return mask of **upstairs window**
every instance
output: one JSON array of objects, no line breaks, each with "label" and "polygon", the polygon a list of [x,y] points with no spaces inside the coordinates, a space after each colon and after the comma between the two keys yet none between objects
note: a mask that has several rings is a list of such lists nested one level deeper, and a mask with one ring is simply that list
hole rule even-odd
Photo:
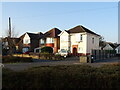
[{"label": "upstairs window", "polygon": [[80,35],[80,41],[84,40],[83,39],[83,35]]},{"label": "upstairs window", "polygon": [[30,43],[30,39],[24,39],[24,44],[29,44]]},{"label": "upstairs window", "polygon": [[79,34],[74,35],[76,36],[76,41],[79,42],[83,40],[83,35]]},{"label": "upstairs window", "polygon": [[54,43],[54,38],[47,38],[46,41],[46,43]]},{"label": "upstairs window", "polygon": [[94,38],[92,38],[92,42],[94,45]]},{"label": "upstairs window", "polygon": [[40,43],[43,44],[45,43],[43,38],[42,40],[41,38]]}]

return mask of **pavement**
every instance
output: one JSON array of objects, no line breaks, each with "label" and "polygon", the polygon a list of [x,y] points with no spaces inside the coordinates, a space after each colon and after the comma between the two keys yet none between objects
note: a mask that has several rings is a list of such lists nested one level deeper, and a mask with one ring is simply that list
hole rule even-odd
[{"label": "pavement", "polygon": [[120,63],[120,58],[116,57],[108,59],[102,60],[97,60],[93,62],[95,63],[81,63],[79,62],[79,58],[77,57],[70,57],[68,58],[64,59],[66,60],[42,60],[34,59],[33,62],[27,63],[16,63],[4,64],[4,67],[2,68],[9,68],[15,71],[19,71],[27,69],[32,67],[45,66],[49,66],[64,65],[83,65],[81,64],[89,65],[95,67],[99,67],[105,64],[113,64]]}]

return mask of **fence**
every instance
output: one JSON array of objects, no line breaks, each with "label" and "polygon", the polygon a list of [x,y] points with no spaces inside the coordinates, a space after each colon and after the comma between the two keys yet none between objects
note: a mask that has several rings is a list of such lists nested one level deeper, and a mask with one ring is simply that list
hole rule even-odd
[{"label": "fence", "polygon": [[116,55],[116,51],[114,50],[92,50],[92,54],[94,58],[94,60],[106,59],[112,57],[114,57]]}]

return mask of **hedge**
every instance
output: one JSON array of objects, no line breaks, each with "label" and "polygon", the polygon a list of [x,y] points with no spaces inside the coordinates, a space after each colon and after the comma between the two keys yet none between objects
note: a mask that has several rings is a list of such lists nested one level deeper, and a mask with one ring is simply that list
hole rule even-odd
[{"label": "hedge", "polygon": [[23,62],[33,62],[31,57],[19,57],[7,56],[3,56],[2,59],[2,63],[10,63]]},{"label": "hedge", "polygon": [[53,48],[51,47],[45,47],[41,48],[41,53],[53,53]]},{"label": "hedge", "polygon": [[92,66],[82,65],[73,65],[67,66],[63,65],[59,66],[45,66],[30,68],[30,69],[18,72],[12,71],[7,69],[3,69],[3,89],[10,88],[18,89],[22,89],[25,88],[26,90],[33,89],[46,89],[51,88],[54,90],[59,89],[80,88],[87,88],[101,89],[106,88],[104,89],[111,88],[115,88],[119,89],[120,87],[120,82],[119,84],[120,77],[119,72],[120,74],[119,68],[120,70],[120,64],[116,65],[106,65],[102,67],[98,68],[90,67]]}]

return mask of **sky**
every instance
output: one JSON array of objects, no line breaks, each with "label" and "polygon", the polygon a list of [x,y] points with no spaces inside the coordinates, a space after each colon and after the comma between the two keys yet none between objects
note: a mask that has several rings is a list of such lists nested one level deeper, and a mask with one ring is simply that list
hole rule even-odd
[{"label": "sky", "polygon": [[17,34],[18,32],[18,37],[25,33],[26,32],[43,32],[43,33],[53,28],[57,28],[63,31],[63,30],[67,30],[74,27],[78,25],[82,25],[91,30],[104,37],[105,40],[111,42],[118,42],[118,3],[116,2],[3,2],[2,5],[2,35],[5,36],[5,33],[8,28],[8,17],[11,17],[12,21],[12,26],[14,29]]}]

